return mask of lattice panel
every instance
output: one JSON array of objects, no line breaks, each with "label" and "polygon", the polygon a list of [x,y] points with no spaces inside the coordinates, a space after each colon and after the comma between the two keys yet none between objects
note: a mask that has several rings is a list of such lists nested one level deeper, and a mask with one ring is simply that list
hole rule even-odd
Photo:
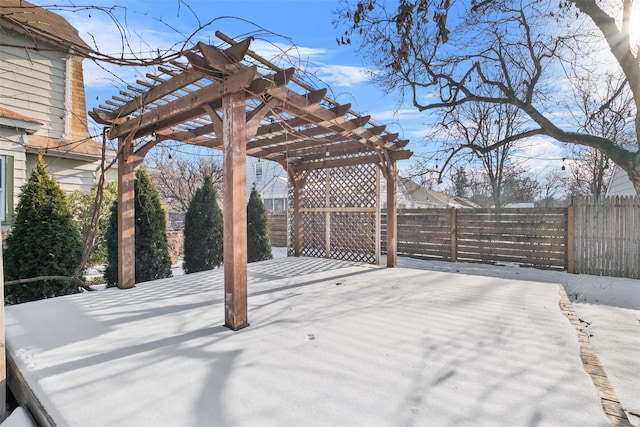
[{"label": "lattice panel", "polygon": [[322,208],[326,207],[327,193],[327,179],[329,171],[330,170],[323,169],[319,170],[310,171],[306,177],[306,182],[303,193],[303,208]]},{"label": "lattice panel", "polygon": [[302,215],[303,231],[303,238],[304,244],[302,252],[302,256],[317,257],[327,257],[326,244],[326,219],[324,213],[311,213],[307,212]]},{"label": "lattice panel", "polygon": [[333,169],[329,171],[331,184],[330,201],[330,207],[375,207],[377,199],[377,189],[376,168],[375,164],[365,164]]},{"label": "lattice panel", "polygon": [[330,258],[353,261],[372,263],[376,262],[376,213],[367,213],[349,212],[347,213],[331,213],[330,225],[331,229],[330,237],[331,241],[330,252],[331,250]]},{"label": "lattice panel", "polygon": [[[343,260],[373,263],[377,262],[378,218],[377,209],[379,178],[375,164],[365,164],[340,168],[317,170],[307,172],[305,186],[303,190],[303,199],[301,215],[303,232],[303,241],[302,255],[313,257],[326,257]],[[289,254],[294,255],[294,238],[293,221],[289,222]],[[293,218],[293,188],[289,186],[289,218]]]}]

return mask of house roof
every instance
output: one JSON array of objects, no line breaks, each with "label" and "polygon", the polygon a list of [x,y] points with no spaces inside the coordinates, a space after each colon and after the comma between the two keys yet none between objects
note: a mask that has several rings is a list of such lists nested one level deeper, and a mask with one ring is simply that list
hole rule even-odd
[{"label": "house roof", "polygon": [[404,187],[409,197],[415,202],[423,203],[435,206],[446,207],[451,206],[455,206],[456,202],[452,199],[444,194],[436,191],[430,190],[416,183],[408,178],[400,178],[400,182]]},{"label": "house roof", "polygon": [[459,206],[456,207],[473,208],[480,208],[482,207],[478,204],[470,200],[460,197],[455,196],[457,197],[453,197],[453,199]]},{"label": "house roof", "polygon": [[[37,135],[31,135],[26,142],[25,145],[28,151],[36,152],[45,151],[50,154],[67,157],[75,155],[78,156],[89,156],[93,158],[101,156],[102,145],[91,139],[80,141],[71,141],[63,139],[58,139]],[[107,156],[113,156],[113,150],[108,149]]]},{"label": "house roof", "polygon": [[80,37],[77,30],[63,17],[46,9],[23,0],[0,0],[0,20],[7,22],[13,25],[14,29],[35,38],[42,39],[67,47],[72,47],[80,51],[80,53],[91,51],[91,49]]},{"label": "house roof", "polygon": [[288,181],[286,177],[280,176],[275,176],[270,180],[263,186],[259,190],[262,196],[268,195],[272,197],[276,195],[280,197],[287,197],[288,191]]},{"label": "house roof", "polygon": [[25,130],[27,134],[35,133],[42,124],[34,119],[18,113],[0,106],[0,125],[4,126],[13,127]]}]

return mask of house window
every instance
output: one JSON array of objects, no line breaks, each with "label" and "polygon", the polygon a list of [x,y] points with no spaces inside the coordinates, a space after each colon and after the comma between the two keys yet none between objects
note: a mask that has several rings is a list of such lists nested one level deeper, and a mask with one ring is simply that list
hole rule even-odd
[{"label": "house window", "polygon": [[278,199],[273,199],[273,210],[277,210],[276,211],[280,210],[284,210],[286,209],[286,205],[285,200],[287,199],[280,198],[276,198]]},{"label": "house window", "polygon": [[0,219],[3,223],[8,222],[11,220],[13,213],[13,156],[0,156]]},{"label": "house window", "polygon": [[258,184],[262,184],[263,176],[263,166],[261,161],[259,159],[258,161],[255,165],[255,169],[256,183]]}]

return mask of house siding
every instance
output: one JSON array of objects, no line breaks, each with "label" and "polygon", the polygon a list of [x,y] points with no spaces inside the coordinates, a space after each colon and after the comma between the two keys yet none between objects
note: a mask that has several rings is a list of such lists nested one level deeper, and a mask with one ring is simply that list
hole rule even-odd
[{"label": "house siding", "polygon": [[2,36],[4,45],[0,53],[0,72],[3,76],[0,80],[0,105],[15,112],[31,118],[43,124],[36,134],[53,138],[61,138],[65,136],[65,103],[67,96],[65,90],[65,84],[67,64],[66,54],[58,51],[19,49],[10,45],[24,45],[24,38],[6,30]]},{"label": "house siding", "polygon": [[636,194],[634,187],[629,178],[627,173],[622,169],[616,165],[611,177],[608,189],[607,190],[607,196],[635,196]]},{"label": "house siding", "polygon": [[[79,160],[68,158],[45,156],[44,161],[47,167],[47,171],[55,177],[64,192],[69,193],[78,190],[85,192],[89,192],[95,184],[96,171],[99,163],[97,161],[89,163],[85,160]],[[27,175],[29,175],[36,165],[38,156],[37,154],[28,153],[26,160]]]},{"label": "house siding", "polygon": [[246,161],[246,200],[248,202],[253,185],[256,185],[257,190],[260,190],[276,176],[286,176],[286,172],[281,165],[275,162],[267,160],[260,160],[260,164],[262,169],[262,176],[259,180],[256,171],[256,167],[259,159],[247,156]]}]

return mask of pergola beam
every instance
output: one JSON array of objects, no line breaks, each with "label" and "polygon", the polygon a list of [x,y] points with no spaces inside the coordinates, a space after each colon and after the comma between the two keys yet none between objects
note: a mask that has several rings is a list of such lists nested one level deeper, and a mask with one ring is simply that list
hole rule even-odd
[{"label": "pergola beam", "polygon": [[[245,89],[252,83],[258,69],[254,66],[240,70],[236,73],[226,77],[221,82],[215,82],[210,85],[188,94],[171,102],[158,107],[111,129],[108,133],[108,138],[112,139],[120,137],[141,129],[151,127],[155,124],[163,121],[189,112],[205,104],[222,98],[225,94],[232,93]],[[138,138],[143,135],[137,135]]]},{"label": "pergola beam", "polygon": [[[380,156],[376,154],[368,155],[354,157],[331,159],[326,161],[306,162],[295,163],[298,170],[313,170],[322,169],[351,166],[359,164],[376,163],[380,162]],[[409,151],[405,151],[401,152],[393,152],[388,155],[393,161],[410,158],[413,153]]]}]

